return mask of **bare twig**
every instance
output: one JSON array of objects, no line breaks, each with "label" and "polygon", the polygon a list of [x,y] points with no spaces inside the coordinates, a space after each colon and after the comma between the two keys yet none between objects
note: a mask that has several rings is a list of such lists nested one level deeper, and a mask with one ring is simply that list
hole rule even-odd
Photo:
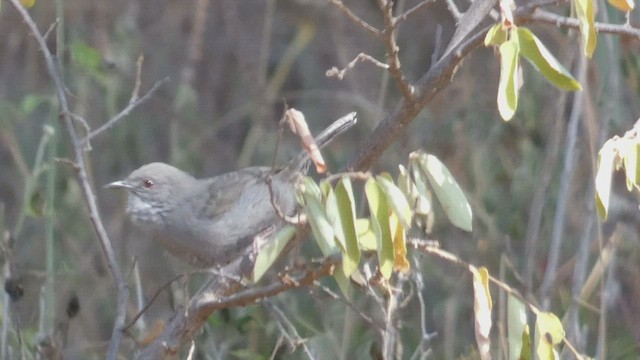
[{"label": "bare twig", "polygon": [[455,1],[453,0],[446,0],[447,8],[456,21],[457,22],[462,16],[462,14],[455,3]]},{"label": "bare twig", "polygon": [[378,38],[382,38],[382,31],[381,31],[367,23],[356,15],[346,6],[345,6],[341,0],[331,0],[332,3],[349,18],[355,23],[373,35]]},{"label": "bare twig", "polygon": [[[106,355],[106,359],[117,359],[122,335],[122,327],[125,321],[129,294],[129,289],[118,263],[110,240],[105,229],[96,203],[96,198],[86,169],[85,148],[84,150],[85,141],[79,138],[76,129],[67,101],[65,87],[58,68],[42,34],[28,12],[18,0],[9,0],[29,29],[38,46],[45,60],[47,71],[53,82],[60,109],[60,117],[68,133],[75,157],[74,161],[77,177],[87,205],[90,219],[95,231],[108,268],[117,285],[118,293],[114,324]],[[127,115],[140,101],[127,107],[128,111],[120,114]]]},{"label": "bare twig", "polygon": [[302,346],[304,352],[309,359],[315,359],[309,348],[306,343],[306,339],[303,339],[299,334],[295,327],[287,317],[282,310],[271,301],[264,301],[263,304],[275,318],[282,334],[284,338],[288,340],[290,345],[293,349],[297,348],[298,346]]},{"label": "bare twig", "polygon": [[396,24],[397,20],[393,14],[393,1],[388,1],[378,0],[378,3],[383,16],[385,26],[382,39],[387,49],[387,54],[389,66],[389,72],[403,95],[404,99],[409,103],[415,102],[414,101],[415,88],[407,81],[404,73],[401,69],[401,63],[399,57],[399,47],[396,40]]},{"label": "bare twig", "polygon": [[[564,232],[567,220],[566,215],[568,198],[573,182],[574,169],[578,156],[576,148],[579,126],[584,110],[583,106],[584,96],[584,92],[576,92],[574,96],[571,113],[566,135],[565,155],[556,205],[550,246],[548,254],[548,259],[540,291],[540,298],[544,308],[549,309],[549,299],[556,276],[562,242],[565,239]],[[578,58],[578,78],[581,83],[586,82],[586,57],[582,56]]]},{"label": "bare twig", "polygon": [[342,69],[338,69],[337,67],[333,67],[326,71],[326,77],[335,77],[341,81],[347,71],[353,69],[358,62],[369,62],[380,68],[387,70],[389,69],[389,65],[382,62],[365,53],[359,53],[352,61],[347,64],[347,66]]},{"label": "bare twig", "polygon": [[[456,255],[440,248],[432,246],[427,242],[421,239],[412,238],[407,240],[408,245],[420,251],[437,256],[454,264],[459,265],[467,269],[475,268],[475,266],[461,259]],[[531,310],[536,315],[544,312],[535,305],[529,301],[518,291],[507,284],[494,277],[489,274],[489,281],[507,293],[517,298]],[[574,346],[570,344],[569,340],[564,336],[563,341],[572,352],[576,359],[585,359],[585,356],[577,352]]]},{"label": "bare twig", "polygon": [[319,289],[327,295],[335,300],[342,302],[350,308],[363,319],[363,320],[381,330],[385,327],[379,323],[375,320],[361,311],[361,310],[357,308],[355,304],[347,299],[338,295],[334,291],[327,287],[323,285],[320,281],[315,281],[314,286]]},{"label": "bare twig", "polygon": [[169,81],[168,77],[162,80],[155,82],[151,89],[141,97],[131,102],[123,109],[116,115],[110,119],[104,124],[96,129],[92,131],[84,138],[79,141],[82,146],[89,142],[95,137],[114,126],[117,122],[123,119],[136,109],[140,105],[145,102],[152,97],[159,88],[165,83]]},{"label": "bare twig", "polygon": [[[340,261],[340,256],[334,256],[325,259],[316,267],[302,271],[296,270],[279,277],[288,281],[276,281],[260,287],[247,287],[240,289],[239,284],[220,277],[213,279],[191,299],[188,313],[178,312],[166,327],[164,332],[138,354],[137,359],[159,359],[168,354],[175,354],[182,346],[190,341],[200,330],[203,324],[211,313],[224,308],[237,307],[249,305],[283,292],[293,289],[311,285],[318,279],[331,275]],[[231,269],[237,267],[244,259],[239,259],[227,266]]]},{"label": "bare twig", "polygon": [[[545,10],[538,9],[531,14],[518,19],[519,20],[529,20],[552,24],[559,27],[570,28],[579,28],[579,22],[577,18],[567,17],[556,14]],[[606,33],[629,36],[640,40],[640,29],[635,28],[624,24],[621,25],[596,22],[595,25],[596,30],[600,33]]]},{"label": "bare twig", "polygon": [[144,59],[144,55],[140,54],[138,58],[136,64],[136,76],[134,86],[131,97],[129,103],[130,104],[134,102],[138,99],[139,95],[139,91],[141,86],[141,78],[142,66]]},{"label": "bare twig", "polygon": [[396,16],[396,20],[394,25],[397,26],[403,21],[407,19],[407,18],[428,5],[435,3],[435,1],[433,0],[423,0],[423,1],[417,4],[413,7],[400,15]]},{"label": "bare twig", "polygon": [[126,331],[134,325],[137,321],[150,307],[155,301],[160,294],[169,286],[174,282],[184,277],[184,274],[180,274],[172,278],[159,288],[158,288],[154,294],[150,299],[139,311],[127,324],[123,326],[122,331]]}]

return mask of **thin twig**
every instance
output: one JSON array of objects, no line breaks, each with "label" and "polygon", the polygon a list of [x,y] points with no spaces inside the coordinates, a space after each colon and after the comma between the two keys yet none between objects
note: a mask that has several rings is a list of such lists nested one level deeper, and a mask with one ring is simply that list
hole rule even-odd
[{"label": "thin twig", "polygon": [[456,21],[457,24],[458,20],[462,17],[462,14],[455,3],[454,0],[446,0],[447,6],[447,8]]},{"label": "thin twig", "polygon": [[376,59],[369,55],[364,53],[360,53],[342,69],[339,69],[335,66],[325,72],[326,77],[335,77],[339,80],[342,80],[344,76],[347,71],[353,69],[358,62],[369,62],[382,69],[387,70],[389,69],[389,65]]},{"label": "thin twig", "polygon": [[150,307],[154,303],[157,298],[162,292],[164,290],[170,285],[174,282],[185,276],[184,274],[179,274],[172,278],[159,288],[158,288],[154,294],[150,299],[134,317],[127,324],[123,326],[122,331],[126,331],[134,325],[137,321]]},{"label": "thin twig", "polygon": [[[467,269],[477,268],[475,266],[461,259],[456,255],[440,248],[429,245],[429,243],[421,239],[412,238],[407,240],[408,245],[409,245],[415,249],[426,253],[435,255],[454,264],[459,265]],[[518,291],[507,284],[494,277],[489,274],[489,281],[507,293],[517,298],[531,310],[536,316],[543,312],[543,311],[529,301]],[[576,350],[574,346],[570,344],[568,347],[572,352],[576,359],[585,359],[585,357]],[[565,337],[563,337],[564,344],[569,344],[569,340]]]},{"label": "thin twig", "polygon": [[364,29],[373,35],[378,38],[382,38],[382,31],[381,31],[367,23],[356,15],[346,6],[345,6],[341,0],[331,0],[331,2],[357,25]]},{"label": "thin twig", "polygon": [[378,3],[383,16],[385,26],[382,38],[386,48],[389,66],[389,72],[403,95],[404,99],[409,103],[414,103],[415,88],[407,81],[404,73],[401,69],[401,63],[399,57],[399,47],[396,38],[396,19],[393,14],[393,1],[388,1],[378,0]]},{"label": "thin twig", "polygon": [[142,66],[144,59],[144,55],[140,54],[138,58],[136,64],[136,76],[134,86],[131,97],[129,103],[130,104],[134,102],[138,99],[139,95],[139,91],[141,86],[141,78]]},{"label": "thin twig", "polygon": [[[538,9],[530,15],[523,16],[517,20],[524,20],[526,19],[555,25],[559,27],[572,28],[579,28],[579,20],[576,18],[562,16],[545,10]],[[596,29],[599,33],[605,33],[629,36],[640,40],[640,29],[635,28],[624,24],[621,25],[596,22],[594,25]]]},{"label": "thin twig", "polygon": [[428,5],[434,4],[436,2],[433,0],[423,0],[423,1],[419,3],[410,9],[400,15],[397,16],[396,19],[394,26],[398,26],[401,22],[407,19],[407,18]]},{"label": "thin twig", "polygon": [[329,288],[325,286],[319,281],[315,281],[314,286],[319,289],[334,300],[342,302],[350,308],[363,319],[363,320],[381,330],[385,328],[380,324],[372,318],[364,313],[359,309],[357,308],[355,304],[347,299],[338,295],[334,291]]},{"label": "thin twig", "polygon": [[140,105],[152,97],[157,90],[165,83],[169,81],[169,76],[159,81],[155,82],[151,89],[141,97],[130,103],[122,110],[116,115],[110,119],[104,124],[98,128],[90,132],[84,139],[80,140],[80,144],[84,145],[98,135],[114,126],[117,122],[121,120],[127,116]]},{"label": "thin twig", "polygon": [[280,308],[275,305],[272,301],[266,301],[262,303],[275,317],[278,325],[283,336],[288,340],[290,345],[294,349],[298,347],[298,346],[302,346],[304,352],[309,359],[315,359],[309,348],[306,344],[307,340],[302,338],[299,334],[295,327]]}]

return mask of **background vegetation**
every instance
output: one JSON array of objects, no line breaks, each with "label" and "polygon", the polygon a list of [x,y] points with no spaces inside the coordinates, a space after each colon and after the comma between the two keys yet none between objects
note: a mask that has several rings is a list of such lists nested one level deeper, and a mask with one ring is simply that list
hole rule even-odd
[{"label": "background vegetation", "polygon": [[[389,73],[367,62],[359,63],[340,80],[324,75],[332,67],[344,68],[361,51],[385,62],[386,46],[351,20],[335,5],[322,1],[181,0],[91,1],[68,0],[55,2],[39,1],[29,11],[43,33],[53,24],[46,43],[58,56],[72,112],[86,121],[86,126],[96,130],[128,104],[136,78],[136,61],[143,54],[141,95],[157,81],[170,77],[151,97],[115,126],[92,139],[87,167],[102,216],[123,273],[133,289],[139,281],[145,301],[184,268],[125,222],[124,196],[100,188],[150,161],[164,161],[203,177],[254,164],[271,164],[284,102],[304,112],[314,133],[348,112],[358,111],[359,124],[324,151],[334,172],[347,165],[383,118],[395,111],[402,95]],[[626,190],[623,177],[614,178],[614,194],[608,222],[599,222],[595,214],[593,188],[597,152],[605,139],[630,129],[639,113],[640,67],[637,36],[600,34],[594,58],[584,62],[577,31],[532,20],[528,25],[585,88],[579,97],[555,88],[525,64],[518,111],[510,122],[500,120],[496,104],[500,62],[491,48],[478,47],[465,58],[450,81],[374,163],[371,170],[395,172],[411,151],[423,149],[440,157],[466,192],[474,213],[474,232],[457,231],[439,211],[430,238],[465,261],[486,266],[493,275],[505,272],[504,281],[525,294],[528,300],[561,316],[575,308],[574,322],[565,322],[567,336],[582,353],[613,359],[637,358],[640,348],[640,263],[638,208],[635,194]],[[0,13],[0,216],[5,284],[3,356],[31,358],[47,349],[71,359],[102,358],[113,329],[117,289],[97,241],[74,169],[61,159],[74,157],[59,117],[60,109],[39,48],[15,9],[4,3]],[[380,321],[380,303],[357,287],[350,307],[330,294],[340,294],[329,279],[323,285],[284,293],[263,304],[215,312],[197,338],[197,358],[306,358],[305,348],[293,340],[302,339],[316,358],[366,358],[380,353],[380,334],[362,314]],[[414,252],[414,276],[403,288],[409,300],[397,311],[403,359],[416,353],[445,359],[477,357],[473,323],[473,291],[468,271],[446,260]],[[434,64],[434,52],[441,55],[456,27],[450,2],[436,1],[413,12],[396,28],[401,67],[409,82],[416,82]],[[126,358],[183,300],[178,283],[164,290],[122,343],[121,352]],[[376,1],[349,1],[345,3],[357,16],[380,28],[385,25]],[[625,16],[602,1],[596,1],[599,21],[623,24]],[[300,149],[295,141],[286,135],[277,162],[283,163]],[[393,11],[398,15],[420,3],[416,0],[396,1]],[[310,241],[292,262],[297,263],[318,252]],[[569,15],[568,5],[561,1],[548,7],[559,14]],[[130,319],[137,310],[134,290],[127,308]],[[577,300],[576,295],[588,285],[594,290]],[[637,26],[638,14],[630,13],[630,26]],[[556,269],[547,267],[552,257],[560,260]],[[85,125],[77,119],[76,128],[83,135]],[[500,356],[500,341],[494,341],[496,357]],[[421,307],[415,292],[420,291],[425,304]],[[132,271],[134,260],[139,266],[139,274]],[[467,1],[456,4],[465,10]]]}]

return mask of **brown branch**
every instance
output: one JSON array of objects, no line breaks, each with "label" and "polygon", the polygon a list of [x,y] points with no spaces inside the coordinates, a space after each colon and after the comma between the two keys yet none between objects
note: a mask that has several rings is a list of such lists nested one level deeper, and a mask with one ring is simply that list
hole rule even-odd
[{"label": "brown branch", "polygon": [[393,1],[378,0],[378,3],[383,16],[385,27],[382,35],[382,39],[387,49],[387,53],[389,68],[389,72],[398,87],[402,93],[405,101],[410,103],[414,102],[414,88],[407,80],[401,68],[401,63],[399,57],[399,47],[396,40],[396,26],[397,18],[394,17],[393,12]]},{"label": "brown branch", "polygon": [[125,321],[129,291],[128,286],[116,259],[110,240],[102,223],[92,188],[85,165],[86,160],[84,156],[84,142],[80,140],[77,134],[68,104],[64,85],[53,57],[47,46],[44,38],[30,15],[18,0],[9,0],[29,29],[37,44],[44,58],[48,74],[52,79],[60,108],[60,116],[69,136],[75,157],[74,161],[76,166],[78,180],[88,207],[89,216],[95,231],[109,270],[116,283],[118,291],[117,306],[117,313],[107,351],[106,359],[117,359],[122,334],[121,329]]},{"label": "brown branch", "polygon": [[[312,285],[319,279],[331,275],[340,261],[339,255],[325,259],[314,268],[303,270],[295,270],[282,274],[279,280],[263,286],[251,286],[242,288],[239,283],[224,277],[217,277],[204,286],[191,300],[187,311],[177,311],[163,333],[137,355],[136,359],[160,359],[172,354],[176,354],[180,348],[191,341],[199,332],[207,318],[215,311],[226,308],[247,306],[258,302],[286,291]],[[224,268],[224,271],[236,272],[238,268],[245,259],[238,259]]]},{"label": "brown branch", "polygon": [[356,24],[367,31],[373,35],[377,38],[382,39],[382,31],[374,27],[363,20],[356,15],[346,6],[345,6],[341,0],[331,0],[332,3],[349,18]]},{"label": "brown branch", "polygon": [[476,33],[458,47],[451,51],[437,62],[431,68],[418,82],[415,90],[414,101],[409,102],[404,98],[399,102],[394,111],[382,120],[348,165],[347,169],[351,171],[363,171],[369,168],[372,164],[401,133],[427,104],[442,90],[449,84],[456,68],[467,54],[481,45],[489,26]]}]

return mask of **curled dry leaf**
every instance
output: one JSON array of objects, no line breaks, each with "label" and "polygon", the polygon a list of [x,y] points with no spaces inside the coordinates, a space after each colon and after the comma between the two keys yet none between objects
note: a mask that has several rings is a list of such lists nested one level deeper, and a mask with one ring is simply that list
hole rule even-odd
[{"label": "curled dry leaf", "polygon": [[308,127],[303,113],[293,108],[286,110],[284,116],[284,120],[289,126],[292,132],[300,138],[302,145],[308,153],[311,160],[314,164],[318,173],[322,173],[326,172],[326,164],[314,139]]}]

